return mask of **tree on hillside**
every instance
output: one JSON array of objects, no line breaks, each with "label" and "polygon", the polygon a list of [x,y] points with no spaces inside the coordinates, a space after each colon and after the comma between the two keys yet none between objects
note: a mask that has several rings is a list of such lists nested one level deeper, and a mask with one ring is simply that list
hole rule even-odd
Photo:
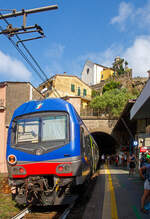
[{"label": "tree on hillside", "polygon": [[132,69],[128,68],[128,62],[123,59],[124,58],[116,57],[114,63],[111,65],[113,65],[114,75],[119,76],[124,74],[128,74],[130,77],[132,73]]},{"label": "tree on hillside", "polygon": [[97,96],[91,100],[90,106],[94,109],[99,109],[100,113],[107,115],[108,115],[111,117],[119,117],[120,114],[123,110],[125,105],[129,99],[134,99],[137,97],[128,92],[128,90],[124,88],[125,89],[116,89],[118,88],[111,90],[107,91],[101,96]]},{"label": "tree on hillside", "polygon": [[92,98],[100,95],[100,91],[98,90],[94,90],[93,88],[92,93]]},{"label": "tree on hillside", "polygon": [[103,94],[107,91],[117,88],[120,89],[121,87],[121,86],[120,82],[112,80],[110,81],[104,85],[102,92]]}]

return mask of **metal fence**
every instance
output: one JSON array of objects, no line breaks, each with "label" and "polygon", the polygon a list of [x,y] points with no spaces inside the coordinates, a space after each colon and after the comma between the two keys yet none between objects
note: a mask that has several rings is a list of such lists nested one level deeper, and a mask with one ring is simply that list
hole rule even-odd
[{"label": "metal fence", "polygon": [[109,117],[105,115],[103,115],[105,114],[101,112],[100,109],[86,108],[85,109],[81,109],[80,112],[80,116],[90,116],[105,117]]},{"label": "metal fence", "polygon": [[115,120],[119,118],[116,116],[114,116],[108,113],[107,114],[103,112],[99,109],[95,109],[88,107],[84,109],[81,108],[80,112],[80,116],[83,117],[97,117],[103,119],[114,120],[115,118]]}]

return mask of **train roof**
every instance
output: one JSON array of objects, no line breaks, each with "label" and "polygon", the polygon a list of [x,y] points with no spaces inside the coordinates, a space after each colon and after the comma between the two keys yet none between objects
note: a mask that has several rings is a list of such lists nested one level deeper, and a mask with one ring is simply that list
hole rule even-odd
[{"label": "train roof", "polygon": [[18,107],[15,111],[12,119],[19,116],[27,114],[34,113],[50,111],[65,111],[69,112],[73,107],[70,103],[62,99],[58,98],[47,98],[49,99],[39,100],[35,100],[27,102]]}]

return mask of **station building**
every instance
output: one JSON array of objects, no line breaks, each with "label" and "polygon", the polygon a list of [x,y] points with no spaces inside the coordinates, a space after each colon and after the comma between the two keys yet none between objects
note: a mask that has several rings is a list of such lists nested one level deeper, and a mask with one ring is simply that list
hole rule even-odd
[{"label": "station building", "polygon": [[136,137],[138,141],[139,157],[140,159],[141,153],[150,152],[150,78],[147,82],[140,95],[131,109],[130,114],[130,119],[136,121],[137,121],[138,132],[137,132],[135,137]]},{"label": "station building", "polygon": [[[123,148],[129,153],[133,151],[136,155],[137,156],[138,166],[137,168],[140,167],[140,161],[142,153],[150,152],[150,91],[150,78],[147,82],[140,95],[136,100],[129,100],[115,126],[112,133],[112,134],[116,140],[117,139],[120,146],[119,151]],[[134,145],[134,142],[137,142],[137,145]]]}]

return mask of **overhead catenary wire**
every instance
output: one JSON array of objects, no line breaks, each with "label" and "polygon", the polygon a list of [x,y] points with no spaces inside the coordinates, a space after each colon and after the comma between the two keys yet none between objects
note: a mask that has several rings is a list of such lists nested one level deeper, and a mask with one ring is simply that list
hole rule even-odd
[{"label": "overhead catenary wire", "polygon": [[[28,49],[27,48],[21,40],[19,36],[16,33],[15,35],[20,42],[23,47],[31,58],[40,71],[41,72],[37,71],[37,70],[30,60],[27,57],[24,53],[20,48],[17,44],[16,46],[16,44],[12,38],[7,35],[5,35],[10,41],[12,44],[22,56],[30,66],[43,82],[46,80],[43,79],[43,75],[48,82],[49,80],[45,72],[44,72],[39,64]],[[7,25],[11,25],[10,24],[4,16],[3,18],[3,15],[0,11],[0,14],[3,19]],[[55,87],[54,89],[58,95],[60,98],[61,96]],[[3,31],[3,28],[0,26],[1,31]],[[42,77],[41,75],[42,72]]]},{"label": "overhead catenary wire", "polygon": [[[31,53],[24,44],[25,43],[21,42],[22,45],[26,51],[33,61],[40,71],[40,72],[38,71],[37,70],[30,60],[27,57],[24,53],[19,47],[20,46],[17,46],[13,39],[6,35],[5,35],[10,41],[12,44],[22,56],[30,66],[40,78],[43,81],[45,81],[45,80],[43,80],[43,76],[44,76],[45,79],[48,80],[48,78],[46,74],[42,69],[36,60]],[[0,14],[3,18],[3,19],[8,26],[9,24],[9,23],[6,18],[3,17],[3,15],[0,11]],[[17,39],[20,40],[21,40],[19,36],[16,34]],[[3,31],[3,28],[0,26],[1,31]],[[43,75],[42,77],[41,74],[42,72],[42,76]]]},{"label": "overhead catenary wire", "polygon": [[45,72],[44,72],[39,64],[33,56],[29,50],[25,45],[23,42],[22,43],[20,37],[16,34],[17,39],[18,39],[24,48],[30,56],[31,58],[35,63],[44,76],[47,81],[48,79],[48,78]]},{"label": "overhead catenary wire", "polygon": [[[12,44],[17,50],[26,61],[35,72],[40,78],[43,82],[43,77],[42,79],[41,75],[34,66],[23,52],[24,51],[20,50],[20,48],[16,46],[16,44],[12,39],[5,35],[10,41]],[[3,29],[0,25],[0,29],[3,30]]]}]

